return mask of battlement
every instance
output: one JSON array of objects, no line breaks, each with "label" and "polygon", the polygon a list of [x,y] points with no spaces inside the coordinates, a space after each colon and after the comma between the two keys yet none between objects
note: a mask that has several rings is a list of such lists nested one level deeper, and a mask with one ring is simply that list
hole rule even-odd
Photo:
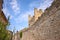
[{"label": "battlement", "polygon": [[31,17],[31,15],[28,16],[29,27],[30,26],[32,25],[39,19],[37,18],[41,16],[43,12],[42,13],[42,9],[39,9],[39,10],[36,8],[34,8],[34,16]]}]

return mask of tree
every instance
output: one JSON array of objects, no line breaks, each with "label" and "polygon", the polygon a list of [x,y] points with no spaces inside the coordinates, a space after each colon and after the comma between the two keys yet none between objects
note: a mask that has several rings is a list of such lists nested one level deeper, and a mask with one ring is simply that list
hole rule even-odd
[{"label": "tree", "polygon": [[1,21],[0,23],[0,40],[4,40],[6,35],[6,28],[4,27],[6,27]]},{"label": "tree", "polygon": [[[0,40],[9,40],[10,36],[8,32],[8,30],[6,30],[7,26],[8,26],[10,25],[9,21],[5,26],[0,20]],[[10,15],[8,18],[8,22],[10,17]]]}]

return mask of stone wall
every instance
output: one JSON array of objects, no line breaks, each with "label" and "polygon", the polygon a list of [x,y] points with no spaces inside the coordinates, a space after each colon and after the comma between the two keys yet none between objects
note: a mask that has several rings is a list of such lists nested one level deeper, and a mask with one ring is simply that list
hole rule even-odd
[{"label": "stone wall", "polygon": [[20,40],[20,32],[16,31],[18,32],[14,34],[12,38],[12,40]]},{"label": "stone wall", "polygon": [[0,22],[2,22],[5,26],[8,22],[8,21],[2,10],[3,6],[2,7],[3,3],[3,0],[0,0]]},{"label": "stone wall", "polygon": [[30,27],[26,30],[22,31],[23,33],[22,39],[20,40],[60,40],[60,0],[55,0],[52,4],[52,6],[51,6],[45,10],[45,12],[40,16],[42,17],[38,17],[40,18]]}]

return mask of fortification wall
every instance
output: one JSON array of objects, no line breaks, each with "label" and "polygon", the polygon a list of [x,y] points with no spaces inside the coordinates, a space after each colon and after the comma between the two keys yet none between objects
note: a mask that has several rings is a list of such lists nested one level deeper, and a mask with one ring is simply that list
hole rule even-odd
[{"label": "fortification wall", "polygon": [[[41,17],[39,17],[39,18],[32,26],[27,29],[28,30],[23,31],[23,35],[21,40],[60,40],[60,2],[59,2],[60,0],[55,0],[52,4],[52,6],[46,9],[44,13],[43,13]],[[59,3],[59,6],[58,4]]]}]

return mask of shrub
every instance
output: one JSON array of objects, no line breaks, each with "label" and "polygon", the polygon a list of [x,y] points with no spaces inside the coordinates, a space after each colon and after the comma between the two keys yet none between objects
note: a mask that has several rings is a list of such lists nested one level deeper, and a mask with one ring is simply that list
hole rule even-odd
[{"label": "shrub", "polygon": [[20,33],[20,38],[22,38],[22,30]]}]

